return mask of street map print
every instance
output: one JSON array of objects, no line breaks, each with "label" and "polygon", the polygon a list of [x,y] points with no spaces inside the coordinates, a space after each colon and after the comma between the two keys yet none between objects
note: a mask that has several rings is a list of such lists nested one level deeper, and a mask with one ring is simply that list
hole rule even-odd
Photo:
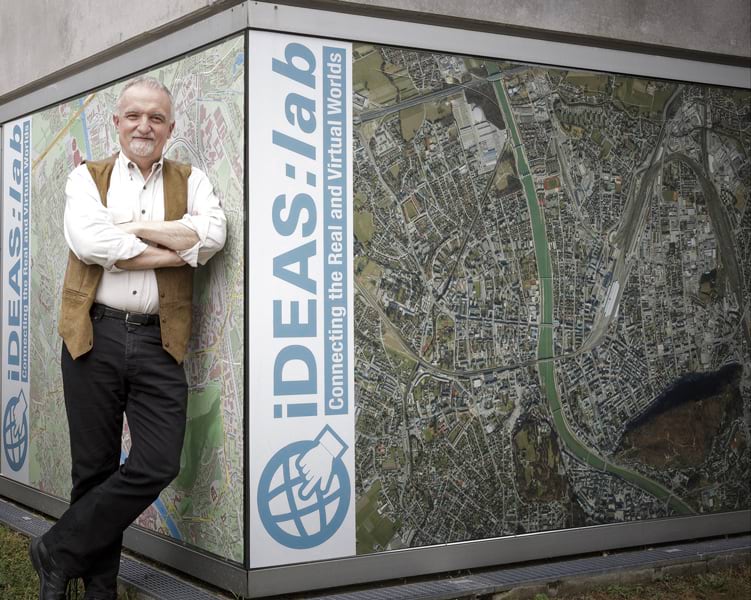
[{"label": "street map print", "polygon": [[[244,148],[244,42],[241,36],[147,73],[163,81],[172,90],[176,112],[176,127],[166,147],[166,157],[188,162],[207,173],[223,205],[228,221],[228,241],[223,251],[195,272],[193,336],[185,366],[190,386],[187,429],[179,477],[139,519],[137,524],[238,562],[243,560],[243,409],[244,369],[243,358],[244,318],[243,293],[244,263],[243,214]],[[83,160],[106,158],[118,149],[112,118],[121,83],[33,115],[33,142],[31,230],[32,281],[31,286],[31,451],[30,481],[33,486],[67,500],[70,488],[69,441],[59,366],[61,341],[57,333],[59,302],[68,252],[62,229],[65,184],[68,173]],[[126,458],[130,442],[126,427],[122,459]]]},{"label": "street map print", "polygon": [[751,206],[751,97],[747,91],[550,68],[360,44],[354,46],[354,162],[357,443],[357,548],[360,553],[640,519],[750,508],[751,329]]}]

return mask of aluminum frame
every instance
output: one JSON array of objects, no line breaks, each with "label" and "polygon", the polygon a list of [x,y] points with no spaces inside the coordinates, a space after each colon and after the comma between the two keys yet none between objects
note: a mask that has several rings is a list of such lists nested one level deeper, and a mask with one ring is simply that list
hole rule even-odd
[{"label": "aluminum frame", "polygon": [[520,62],[616,73],[725,86],[751,88],[751,68],[719,63],[600,47],[592,48],[598,44],[586,45],[479,31],[471,31],[440,25],[434,25],[315,9],[255,2],[250,5],[249,26],[255,28],[344,40],[349,40],[450,53],[498,58]]},{"label": "aluminum frame", "polygon": [[340,559],[260,569],[249,572],[249,596],[253,598],[292,592],[363,583],[461,570],[556,558],[572,555],[626,548],[748,532],[751,518],[750,510],[731,513],[670,518],[551,531],[406,549]]},{"label": "aluminum frame", "polygon": [[[258,29],[470,55],[493,57],[525,62],[746,88],[751,88],[751,68],[728,64],[599,47],[593,51],[591,46],[478,31],[359,14],[258,2],[244,2],[128,51],[0,105],[0,137],[4,123],[184,55],[243,31]],[[238,565],[138,527],[130,527],[125,536],[126,547],[233,593],[253,597],[458,570],[584,553],[751,531],[751,509],[735,512],[620,523],[413,548],[325,561],[248,570],[247,542],[250,535],[246,520],[243,533],[246,541],[244,565]],[[52,516],[60,516],[67,502],[0,476],[0,494]],[[247,109],[250,99],[246,97],[246,189],[249,173],[247,151]],[[246,370],[246,387],[251,374]],[[246,472],[249,462],[246,445]],[[246,216],[246,255],[248,241]]]},{"label": "aluminum frame", "polygon": [[[261,29],[336,39],[361,41],[419,49],[507,59],[515,61],[589,70],[602,71],[751,89],[751,67],[670,56],[620,49],[598,47],[596,38],[589,46],[585,37],[579,44],[463,29],[342,12],[269,3],[246,1],[112,58],[107,58],[60,81],[46,85],[0,105],[0,124],[103,86],[181,55],[189,53],[229,35],[248,29]],[[684,51],[685,56],[696,57],[696,51]],[[351,5],[352,10],[363,10],[362,6]],[[307,4],[314,6],[321,3],[314,0]],[[632,45],[624,42],[620,46],[624,48]]]}]

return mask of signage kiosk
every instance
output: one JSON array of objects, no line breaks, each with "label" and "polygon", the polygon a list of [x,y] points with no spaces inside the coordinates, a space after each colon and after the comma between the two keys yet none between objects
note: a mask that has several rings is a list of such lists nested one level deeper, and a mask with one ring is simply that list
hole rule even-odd
[{"label": "signage kiosk", "polygon": [[[257,596],[747,531],[751,512],[751,310],[751,191],[749,68],[363,16],[246,2],[0,107],[2,130],[2,436],[0,494],[54,516],[61,514],[70,487],[67,431],[59,369],[58,306],[67,250],[61,227],[66,175],[83,160],[107,157],[117,149],[111,117],[122,82],[141,72],[160,78],[174,94],[177,124],[165,155],[194,164],[210,176],[228,217],[229,238],[223,253],[196,272],[194,332],[185,366],[191,388],[181,474],[126,534],[126,546],[240,595]],[[130,439],[125,425],[121,460],[127,460]]]}]

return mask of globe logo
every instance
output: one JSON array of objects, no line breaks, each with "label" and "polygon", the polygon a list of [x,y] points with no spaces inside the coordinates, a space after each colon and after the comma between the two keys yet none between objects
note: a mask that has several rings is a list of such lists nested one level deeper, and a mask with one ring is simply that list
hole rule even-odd
[{"label": "globe logo", "polygon": [[8,401],[3,418],[3,443],[7,464],[14,471],[20,471],[25,462],[28,446],[28,436],[27,403],[22,389],[17,396],[13,397]]},{"label": "globe logo", "polygon": [[257,495],[259,514],[265,529],[276,542],[293,549],[309,549],[324,543],[338,530],[344,520],[349,508],[351,490],[347,469],[339,456],[332,461],[330,482],[326,490],[316,485],[306,498],[303,491],[306,481],[298,467],[300,458],[317,446],[317,441],[306,440],[291,443],[277,452],[263,470],[259,483]]}]

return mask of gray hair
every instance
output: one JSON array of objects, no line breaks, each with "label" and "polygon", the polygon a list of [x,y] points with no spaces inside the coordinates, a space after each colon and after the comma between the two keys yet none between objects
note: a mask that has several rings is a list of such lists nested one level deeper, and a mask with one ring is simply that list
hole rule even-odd
[{"label": "gray hair", "polygon": [[116,106],[118,114],[120,114],[122,110],[122,106],[123,98],[127,90],[136,86],[142,86],[158,90],[163,92],[169,97],[170,108],[169,121],[170,123],[174,122],[174,104],[172,95],[170,91],[162,82],[155,78],[150,76],[139,76],[127,82],[122,89],[117,99]]}]

